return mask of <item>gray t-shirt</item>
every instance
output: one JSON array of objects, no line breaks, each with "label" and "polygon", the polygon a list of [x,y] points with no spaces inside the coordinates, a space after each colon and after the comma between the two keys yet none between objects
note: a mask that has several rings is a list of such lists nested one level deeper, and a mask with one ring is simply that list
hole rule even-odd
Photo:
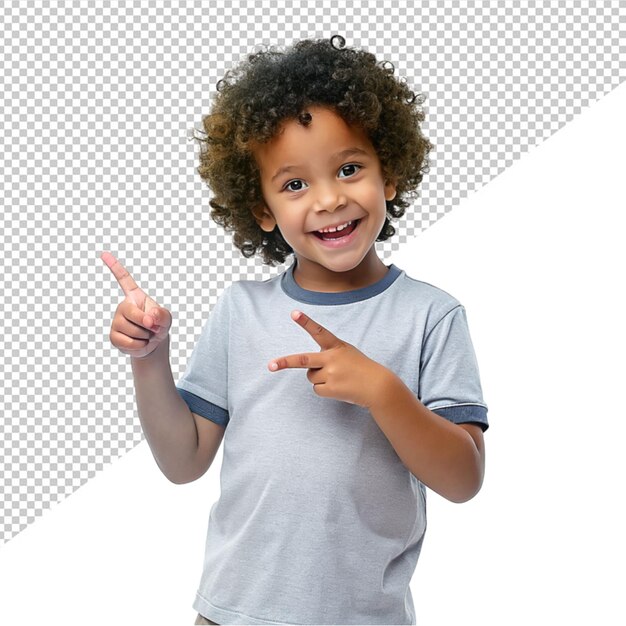
[{"label": "gray t-shirt", "polygon": [[321,293],[302,289],[293,278],[294,265],[267,281],[238,281],[226,289],[210,313],[177,389],[192,411],[225,426],[220,499],[212,506],[208,527],[203,574],[193,607],[204,616],[220,624],[415,624],[415,612],[409,584],[419,556],[426,526],[426,488],[403,464],[367,409],[315,394],[303,368],[269,372],[267,365],[272,358],[321,349],[289,314],[296,308],[398,375],[427,408],[456,423],[473,422],[487,428],[487,406],[483,400],[478,368],[463,306],[447,292],[411,277],[392,264],[384,278],[370,287],[339,293]]}]

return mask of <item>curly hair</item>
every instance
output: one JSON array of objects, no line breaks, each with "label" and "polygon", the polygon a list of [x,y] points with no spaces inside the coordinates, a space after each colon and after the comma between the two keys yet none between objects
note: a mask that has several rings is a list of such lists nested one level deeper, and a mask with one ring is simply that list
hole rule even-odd
[{"label": "curly hair", "polygon": [[233,242],[245,257],[251,257],[259,251],[267,265],[283,263],[293,251],[277,227],[270,233],[262,231],[251,211],[263,201],[259,169],[252,153],[252,145],[272,140],[286,120],[295,119],[306,125],[310,120],[306,108],[317,104],[331,108],[349,124],[357,125],[364,130],[377,153],[384,177],[396,183],[396,197],[386,203],[386,219],[376,241],[385,241],[396,232],[389,221],[403,216],[412,199],[418,195],[416,190],[429,166],[428,157],[432,145],[422,134],[420,124],[424,119],[423,96],[412,91],[403,79],[394,77],[394,66],[390,61],[377,62],[376,57],[367,51],[346,48],[343,37],[336,35],[329,39],[301,40],[283,52],[271,48],[250,54],[240,65],[228,71],[218,83],[211,112],[202,118],[204,130],[195,138],[200,144],[200,164],[197,171],[213,192],[211,216],[215,222],[233,233]]}]

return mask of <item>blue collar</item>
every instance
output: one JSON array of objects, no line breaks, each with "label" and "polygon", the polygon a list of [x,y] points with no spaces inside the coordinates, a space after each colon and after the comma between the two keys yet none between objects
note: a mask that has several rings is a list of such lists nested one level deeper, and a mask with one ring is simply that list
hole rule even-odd
[{"label": "blue collar", "polygon": [[322,292],[307,290],[298,285],[294,278],[293,273],[297,262],[296,261],[282,274],[281,285],[284,292],[293,299],[307,304],[320,305],[336,305],[347,304],[365,300],[384,292],[403,272],[393,264],[389,265],[387,274],[377,282],[362,288],[340,292]]}]

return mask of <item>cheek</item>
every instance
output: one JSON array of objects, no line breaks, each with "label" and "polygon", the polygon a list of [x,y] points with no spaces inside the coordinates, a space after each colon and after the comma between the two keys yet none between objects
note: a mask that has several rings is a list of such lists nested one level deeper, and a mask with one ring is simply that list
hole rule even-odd
[{"label": "cheek", "polygon": [[385,189],[384,185],[380,182],[376,180],[370,180],[367,186],[362,188],[363,195],[367,196],[370,206],[375,207],[379,207],[381,202],[384,204],[385,202]]},{"label": "cheek", "polygon": [[303,224],[293,216],[289,216],[289,219],[282,215],[278,217],[276,224],[283,237],[291,247],[293,247],[294,239],[303,233]]},{"label": "cheek", "polygon": [[277,216],[277,222],[282,231],[294,231],[298,225],[297,219],[296,221],[292,215],[282,213]]},{"label": "cheek", "polygon": [[371,212],[376,214],[380,216],[381,214],[383,221],[386,214],[386,201],[384,189],[379,186],[375,186],[377,187],[371,189],[369,196],[369,205],[371,208]]}]

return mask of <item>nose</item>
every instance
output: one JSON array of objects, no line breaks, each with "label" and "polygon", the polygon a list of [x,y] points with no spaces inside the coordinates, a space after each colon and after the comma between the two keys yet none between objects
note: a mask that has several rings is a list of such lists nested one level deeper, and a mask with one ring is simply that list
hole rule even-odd
[{"label": "nose", "polygon": [[330,181],[319,184],[315,200],[315,209],[319,211],[326,211],[332,213],[337,209],[343,207],[347,204],[347,200],[344,191],[341,187],[341,184],[336,181]]}]

